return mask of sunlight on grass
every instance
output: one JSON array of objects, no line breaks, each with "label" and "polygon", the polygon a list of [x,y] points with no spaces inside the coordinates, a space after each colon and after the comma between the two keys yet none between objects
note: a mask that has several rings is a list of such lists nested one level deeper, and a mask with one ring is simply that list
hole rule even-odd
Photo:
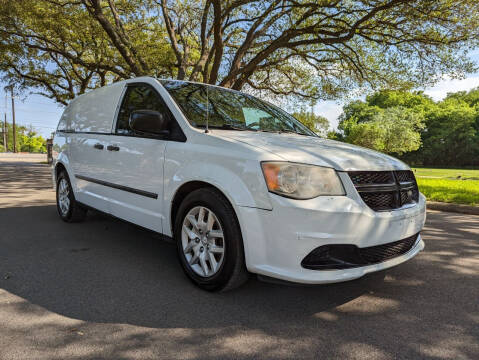
[{"label": "sunlight on grass", "polygon": [[479,170],[469,169],[451,169],[429,168],[414,168],[414,170],[416,177],[425,178],[445,178],[453,180],[460,180],[458,179],[467,180],[479,180]]},{"label": "sunlight on grass", "polygon": [[413,168],[417,180],[420,191],[425,195],[428,200],[434,201],[463,204],[479,206],[479,169],[452,169],[430,168]]}]

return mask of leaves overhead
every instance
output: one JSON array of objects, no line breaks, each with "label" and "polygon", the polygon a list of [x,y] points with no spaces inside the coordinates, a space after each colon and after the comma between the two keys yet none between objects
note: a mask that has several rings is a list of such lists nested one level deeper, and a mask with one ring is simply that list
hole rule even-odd
[{"label": "leaves overhead", "polygon": [[87,90],[121,79],[144,75],[200,81],[237,89],[247,89],[271,95],[290,96],[302,99],[334,98],[348,93],[353,89],[403,88],[429,85],[445,74],[458,77],[474,69],[467,57],[467,51],[478,46],[479,30],[479,3],[475,0],[326,0],[318,1],[296,0],[34,0],[13,1],[0,0],[0,69],[5,81],[35,90],[62,103]]}]

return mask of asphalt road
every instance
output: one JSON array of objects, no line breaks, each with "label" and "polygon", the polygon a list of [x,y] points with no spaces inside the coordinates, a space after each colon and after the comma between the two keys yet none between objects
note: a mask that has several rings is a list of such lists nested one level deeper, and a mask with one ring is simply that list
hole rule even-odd
[{"label": "asphalt road", "polygon": [[172,244],[161,241],[152,233],[96,213],[91,213],[83,224],[65,224],[57,216],[48,166],[0,156],[0,359],[75,359],[90,358],[195,359],[199,358],[230,359],[314,358],[369,359],[479,359],[479,217],[440,212],[429,212],[426,228],[423,233],[427,248],[414,259],[395,268],[346,283],[311,287],[289,286],[260,282],[254,278],[237,291],[221,294],[207,293],[194,287],[182,273]]}]

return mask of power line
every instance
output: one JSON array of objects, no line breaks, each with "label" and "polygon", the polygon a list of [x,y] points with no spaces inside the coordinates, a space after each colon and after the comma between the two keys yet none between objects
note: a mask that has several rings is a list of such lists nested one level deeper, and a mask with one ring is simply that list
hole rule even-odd
[{"label": "power line", "polygon": [[52,103],[48,103],[36,101],[28,99],[23,100],[17,97],[13,97],[21,103],[23,104],[27,103],[31,103],[39,105],[49,106],[54,104],[55,105],[60,108],[65,106],[62,106],[64,105],[58,106],[60,104]]},{"label": "power line", "polygon": [[23,121],[19,122],[17,120],[17,126],[29,126],[31,125],[37,127],[41,127],[53,129],[57,127],[54,126],[49,126],[44,123],[44,122],[26,121],[28,122]]},{"label": "power line", "polygon": [[24,127],[26,127],[31,126],[35,128],[42,128],[51,129],[55,129],[55,127],[45,126],[41,125],[29,124],[17,124]]},{"label": "power line", "polygon": [[[50,111],[44,110],[40,110],[26,109],[22,107],[19,107],[17,106],[16,110],[19,111],[27,112],[44,113],[58,114],[62,112],[64,110],[59,110],[59,112]],[[7,111],[11,109],[7,108],[0,106],[0,108],[7,110]]]}]

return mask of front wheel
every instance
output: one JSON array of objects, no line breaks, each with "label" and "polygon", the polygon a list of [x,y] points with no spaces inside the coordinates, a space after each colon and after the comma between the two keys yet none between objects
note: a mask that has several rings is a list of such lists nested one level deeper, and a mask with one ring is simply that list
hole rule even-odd
[{"label": "front wheel", "polygon": [[240,228],[233,209],[225,197],[215,189],[205,188],[193,191],[185,198],[179,208],[176,218],[174,232],[179,259],[185,273],[194,283],[205,290],[214,291],[225,291],[238,287],[248,279],[248,274],[245,264],[242,238]]},{"label": "front wheel", "polygon": [[86,209],[76,202],[71,184],[68,176],[66,172],[62,171],[59,175],[57,181],[56,191],[57,209],[59,214],[63,221],[68,222],[79,222],[85,219],[87,211]]}]

